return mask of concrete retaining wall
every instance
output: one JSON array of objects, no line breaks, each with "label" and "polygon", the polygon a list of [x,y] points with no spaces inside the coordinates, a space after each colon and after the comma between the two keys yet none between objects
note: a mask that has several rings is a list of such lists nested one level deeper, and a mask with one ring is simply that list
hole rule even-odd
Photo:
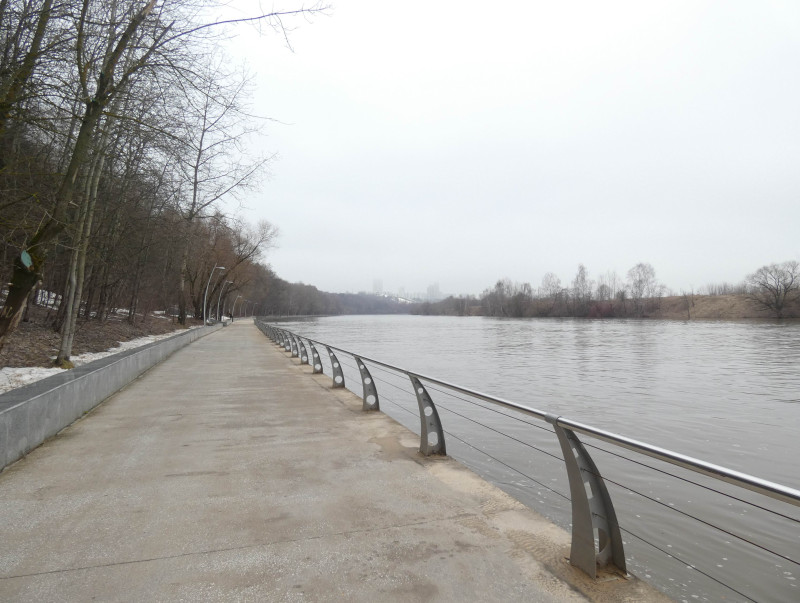
[{"label": "concrete retaining wall", "polygon": [[0,395],[0,469],[14,462],[95,407],[108,397],[125,386],[147,370],[165,359],[177,350],[202,337],[223,327],[222,322],[215,325],[193,329],[163,340],[101,359]]}]

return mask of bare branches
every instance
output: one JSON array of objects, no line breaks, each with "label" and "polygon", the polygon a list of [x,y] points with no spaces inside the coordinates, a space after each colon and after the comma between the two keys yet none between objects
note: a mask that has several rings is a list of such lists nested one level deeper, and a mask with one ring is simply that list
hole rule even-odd
[{"label": "bare branches", "polygon": [[750,289],[748,297],[759,306],[773,312],[777,318],[782,318],[785,309],[788,304],[800,296],[800,264],[796,261],[788,261],[781,264],[772,264],[761,267],[755,272],[747,276],[746,282]]},{"label": "bare branches", "polygon": [[330,9],[330,5],[318,2],[310,7],[303,7],[294,10],[278,11],[263,13],[254,16],[223,20],[201,24],[180,32],[167,40],[169,42],[214,28],[220,28],[230,25],[236,25],[257,23],[261,24],[265,23],[282,36],[287,46],[291,51],[291,44],[289,40],[289,31],[283,20],[289,17],[303,17],[308,19],[317,15],[326,14]]}]

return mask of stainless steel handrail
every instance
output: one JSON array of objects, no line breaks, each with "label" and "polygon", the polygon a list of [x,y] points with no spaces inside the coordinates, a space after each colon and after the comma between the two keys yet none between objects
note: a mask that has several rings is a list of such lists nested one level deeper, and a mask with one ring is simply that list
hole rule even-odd
[{"label": "stainless steel handrail", "polygon": [[[359,364],[366,362],[405,375],[411,379],[420,405],[421,433],[420,451],[424,454],[444,453],[443,431],[435,407],[422,382],[433,384],[496,405],[502,406],[546,422],[552,425],[563,452],[569,481],[572,507],[572,539],[570,562],[594,578],[597,566],[614,564],[625,574],[625,559],[620,531],[612,502],[599,471],[577,435],[581,434],[751,491],[785,503],[800,507],[800,490],[701,460],[563,417],[549,413],[413,371],[316,340],[304,336],[311,346],[315,343],[326,347],[334,359],[331,349],[349,355]],[[300,337],[292,332],[257,320],[258,327],[281,346],[288,336]],[[344,377],[340,370],[334,373],[334,387],[344,386]],[[431,442],[427,442],[428,434],[435,431],[438,435]],[[377,409],[377,392],[372,385],[376,404]]]}]

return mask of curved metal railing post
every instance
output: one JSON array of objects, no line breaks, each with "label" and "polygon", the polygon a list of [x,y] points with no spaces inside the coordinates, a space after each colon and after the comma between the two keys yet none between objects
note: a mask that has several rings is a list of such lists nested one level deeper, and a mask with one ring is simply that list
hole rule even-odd
[{"label": "curved metal railing post", "polygon": [[420,451],[423,455],[428,456],[432,454],[437,454],[446,455],[446,451],[444,435],[440,420],[435,406],[431,398],[426,389],[415,375],[408,373],[418,401],[421,430],[420,437]]},{"label": "curved metal railing post", "polygon": [[313,343],[308,339],[309,346],[311,350],[311,356],[312,374],[323,373],[323,369],[319,353]]},{"label": "curved metal railing post", "polygon": [[284,350],[291,353],[292,349],[291,344],[291,335],[288,331],[284,331],[284,340],[283,342],[284,346]]},{"label": "curved metal railing post", "polygon": [[622,539],[613,505],[603,479],[591,457],[575,433],[558,425],[558,416],[547,414],[546,419],[554,428],[563,453],[569,482],[572,513],[572,532],[570,556],[570,564],[582,570],[592,578],[596,578],[597,568],[613,565],[627,575],[626,564]]},{"label": "curved metal railing post", "polygon": [[329,346],[325,346],[328,352],[331,361],[332,369],[333,388],[344,388],[345,384],[344,375],[340,364],[336,356]]},{"label": "curved metal railing post", "polygon": [[299,353],[295,334],[290,334],[289,338],[291,355],[293,357],[298,357]]},{"label": "curved metal railing post", "polygon": [[354,355],[353,357],[357,364],[361,377],[363,390],[362,401],[363,401],[362,410],[367,411],[379,411],[379,401],[377,389],[369,371],[366,365],[360,357]]},{"label": "curved metal railing post", "polygon": [[298,335],[296,338],[299,354],[301,366],[303,364],[309,364],[309,360],[308,353],[304,344],[302,340]]}]

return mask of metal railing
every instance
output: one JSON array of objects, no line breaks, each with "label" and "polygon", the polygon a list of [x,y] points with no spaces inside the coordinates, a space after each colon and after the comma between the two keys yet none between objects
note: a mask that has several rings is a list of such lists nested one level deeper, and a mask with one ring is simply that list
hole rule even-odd
[{"label": "metal railing", "polygon": [[[571,500],[572,528],[570,563],[594,578],[599,567],[616,568],[623,573],[627,573],[623,542],[615,511],[603,477],[578,434],[604,442],[747,490],[800,508],[800,491],[792,488],[575,421],[402,368],[305,337],[256,319],[256,324],[262,332],[303,364],[311,364],[313,373],[323,373],[323,367],[317,346],[323,347],[329,357],[334,387],[345,387],[344,374],[336,352],[351,356],[355,361],[362,381],[364,410],[373,411],[380,409],[378,391],[366,363],[409,377],[419,408],[420,430],[420,451],[425,455],[446,454],[445,435],[439,415],[426,386],[433,385],[529,416],[552,426],[559,442],[567,472]],[[794,564],[800,565],[790,557],[778,555]],[[309,358],[304,340],[312,352]]]}]

